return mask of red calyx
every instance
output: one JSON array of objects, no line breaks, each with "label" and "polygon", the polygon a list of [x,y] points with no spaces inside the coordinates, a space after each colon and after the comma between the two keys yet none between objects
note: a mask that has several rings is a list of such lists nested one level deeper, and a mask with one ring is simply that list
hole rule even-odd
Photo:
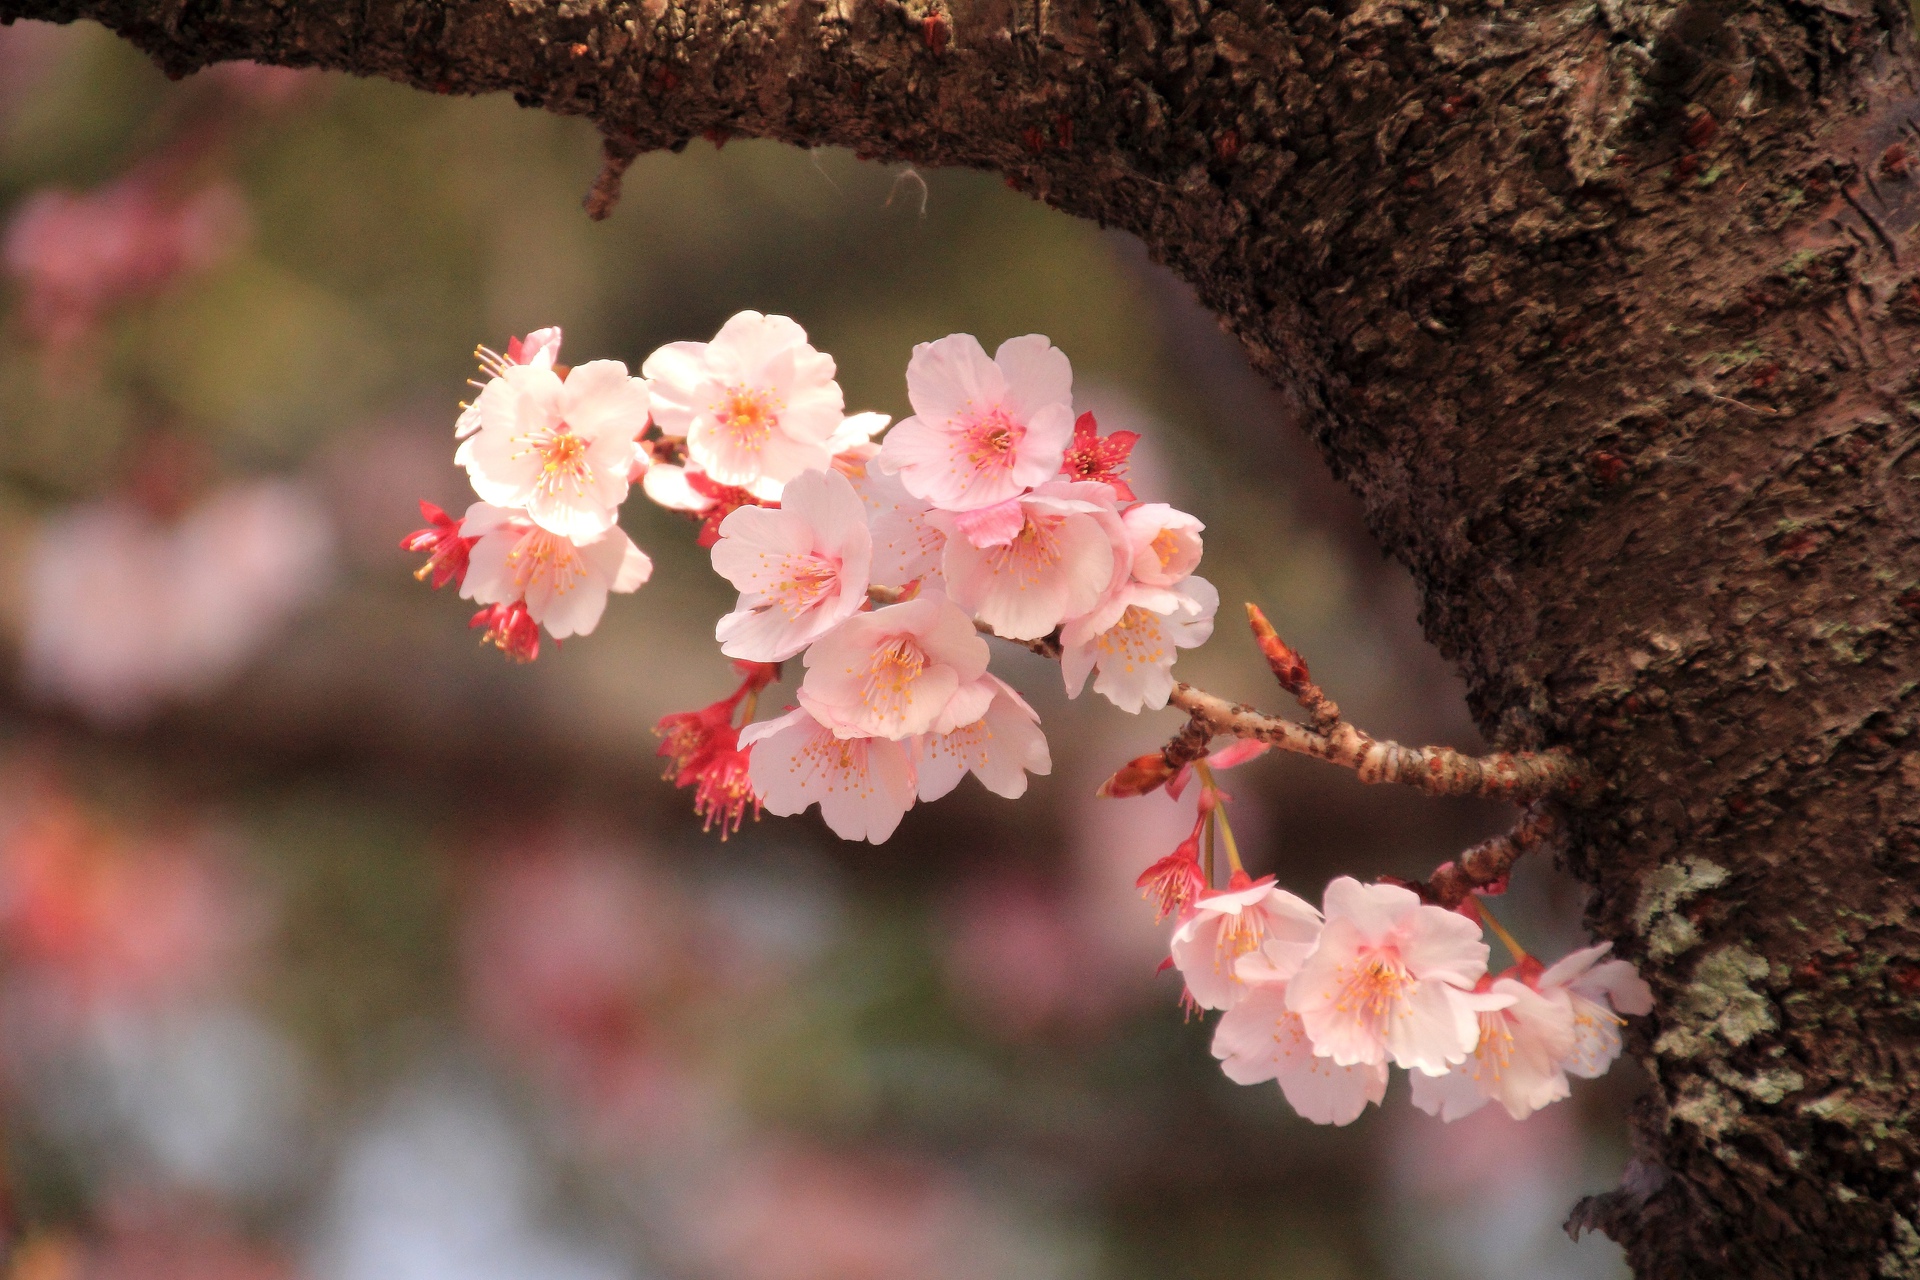
[{"label": "red calyx", "polygon": [[719,484],[702,473],[687,471],[686,478],[689,486],[702,496],[712,499],[716,505],[697,515],[702,525],[695,541],[700,548],[711,548],[719,539],[719,526],[726,516],[743,506],[761,506],[777,508],[779,503],[762,501],[743,488]]},{"label": "red calyx", "polygon": [[435,505],[423,500],[419,504],[422,515],[429,523],[428,527],[417,530],[402,539],[400,545],[403,550],[428,553],[429,559],[415,574],[418,579],[430,581],[436,591],[448,583],[463,584],[471,549],[479,539],[460,536],[460,520],[451,516]]},{"label": "red calyx", "polygon": [[514,662],[529,663],[537,659],[540,646],[538,626],[531,618],[524,601],[492,605],[475,612],[470,622],[470,629],[484,625],[488,628],[482,636],[483,643],[492,643]]},{"label": "red calyx", "polygon": [[1108,484],[1122,501],[1135,501],[1135,495],[1123,477],[1128,465],[1131,450],[1140,438],[1139,433],[1119,430],[1105,437],[1099,436],[1096,417],[1089,411],[1079,416],[1063,461],[1062,475],[1073,481],[1097,481]]}]

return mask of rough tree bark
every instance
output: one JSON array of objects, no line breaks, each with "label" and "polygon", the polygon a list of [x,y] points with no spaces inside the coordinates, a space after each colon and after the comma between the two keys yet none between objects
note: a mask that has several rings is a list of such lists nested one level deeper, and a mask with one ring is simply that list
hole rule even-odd
[{"label": "rough tree bark", "polygon": [[97,19],[179,74],[226,57],[335,68],[446,93],[512,90],[522,103],[594,119],[608,142],[602,201],[633,154],[729,133],[850,147],[867,156],[989,168],[1053,206],[1135,232],[1224,318],[1261,369],[1296,395],[1329,461],[1365,498],[1374,530],[1422,584],[1428,635],[1465,669],[1479,722],[1502,747],[1569,746],[1596,765],[1607,792],[1576,819],[1571,868],[1594,889],[1590,923],[1645,966],[1661,1005],[1633,1042],[1655,1084],[1634,1122],[1636,1158],[1621,1189],[1580,1205],[1574,1221],[1612,1234],[1642,1277],[1920,1276],[1920,516],[1920,68],[1912,14],[1879,0],[1078,0],[0,0],[0,18]]}]

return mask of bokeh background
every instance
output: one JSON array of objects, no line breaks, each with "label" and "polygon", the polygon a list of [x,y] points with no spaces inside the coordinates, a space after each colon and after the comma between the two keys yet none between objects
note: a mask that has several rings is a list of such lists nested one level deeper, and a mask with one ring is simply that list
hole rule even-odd
[{"label": "bokeh background", "polygon": [[[471,606],[417,584],[398,545],[421,497],[463,508],[450,431],[474,344],[561,323],[569,359],[642,357],[749,307],[794,315],[837,360],[849,407],[901,414],[910,346],[949,333],[1048,333],[1075,361],[1078,406],[1142,433],[1134,485],[1207,521],[1206,572],[1228,603],[1218,635],[1179,671],[1215,691],[1278,705],[1234,604],[1257,599],[1357,722],[1391,737],[1478,747],[1457,679],[1417,633],[1415,595],[1272,394],[1181,286],[1129,240],[1044,209],[983,174],[916,171],[744,141],[642,158],[607,223],[581,214],[598,147],[584,123],[320,74],[225,66],[173,84],[98,28],[0,27],[0,962],[0,1111],[16,1280],[1097,1280],[1234,1277],[1571,1280],[1624,1274],[1613,1245],[1560,1232],[1571,1201],[1614,1182],[1636,1083],[1629,1064],[1522,1125],[1491,1109],[1450,1127],[1412,1110],[1398,1079],[1384,1108],[1339,1131],[1298,1122],[1272,1087],[1236,1088],[1213,1065],[1207,1022],[1182,1020],[1159,929],[1131,883],[1186,832],[1192,800],[1094,801],[1096,781],[1178,723],[1062,697],[1056,670],[1018,650],[995,658],[1042,712],[1056,767],[1017,803],[966,784],[877,847],[836,842],[815,817],[758,822],[721,844],[659,776],[652,723],[731,687],[710,628],[731,599],[681,520],[632,500],[622,518],[659,569],[590,636],[513,667],[466,631]],[[1230,775],[1250,864],[1313,899],[1332,873],[1417,875],[1510,819],[1500,806],[1383,792],[1307,760],[1267,757]],[[1502,915],[1541,954],[1580,944],[1578,886],[1529,862]]]}]

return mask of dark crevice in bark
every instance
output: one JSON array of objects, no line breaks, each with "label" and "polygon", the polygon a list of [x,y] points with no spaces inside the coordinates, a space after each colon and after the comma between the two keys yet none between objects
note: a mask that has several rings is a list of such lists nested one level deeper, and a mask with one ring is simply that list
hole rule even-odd
[{"label": "dark crevice in bark", "polygon": [[346,8],[304,0],[0,0],[0,16],[101,20],[179,74],[223,57],[331,67],[444,92],[513,91],[522,103],[596,120],[614,161],[711,133],[841,145],[871,157],[990,168],[1049,204],[1135,233],[1238,333],[1255,364],[1292,395],[1331,465],[1364,497],[1374,531],[1423,586],[1428,635],[1465,670],[1479,723],[1500,748],[1568,747],[1595,764],[1607,793],[1572,818],[1565,860],[1592,889],[1592,925],[1645,967],[1661,1005],[1632,1040],[1655,1085],[1634,1121],[1636,1158],[1622,1189],[1583,1204],[1575,1220],[1621,1239],[1642,1277],[1920,1276],[1920,1079],[1920,350],[1920,175],[1886,163],[1893,145],[1920,150],[1920,77],[1908,14],[1869,0],[1534,0],[1530,3],[1264,0],[763,0],[391,0]]}]

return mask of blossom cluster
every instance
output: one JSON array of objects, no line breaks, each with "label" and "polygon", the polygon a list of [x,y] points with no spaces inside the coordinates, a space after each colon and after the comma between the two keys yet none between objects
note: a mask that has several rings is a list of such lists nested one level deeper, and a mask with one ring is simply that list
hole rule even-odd
[{"label": "blossom cluster", "polygon": [[[1164,504],[1138,502],[1125,477],[1133,433],[1101,435],[1092,414],[1074,414],[1070,361],[1042,335],[1012,338],[990,356],[970,334],[916,346],[905,375],[913,415],[888,430],[885,414],[847,414],[834,363],[792,319],[747,311],[730,318],[710,342],[673,342],[651,353],[635,378],[617,361],[559,365],[560,330],[541,330],[482,358],[487,379],[456,425],[457,455],[480,499],[459,519],[423,503],[431,524],[402,543],[430,557],[419,573],[485,606],[473,622],[514,658],[537,656],[539,627],[556,639],[592,630],[610,592],[636,589],[651,567],[614,521],[633,480],[659,505],[697,518],[715,568],[740,594],[715,631],[722,653],[742,664],[746,682],[727,700],[661,723],[671,779],[694,788],[700,813],[728,831],[749,806],[787,816],[818,804],[828,825],[845,839],[886,840],[910,806],[946,795],[969,771],[994,793],[1016,798],[1051,762],[1035,711],[990,670],[985,633],[1024,643],[1057,643],[1069,696],[1087,684],[1130,713],[1166,705],[1176,653],[1208,638],[1219,596],[1195,571],[1202,555],[1201,522]],[[785,715],[750,723],[766,670],[797,657],[805,674]]]},{"label": "blossom cluster", "polygon": [[1208,788],[1193,836],[1140,877],[1140,886],[1176,919],[1167,963],[1182,973],[1186,999],[1196,1008],[1222,1011],[1211,1046],[1227,1077],[1242,1085],[1274,1080],[1296,1112],[1315,1123],[1348,1124],[1384,1096],[1391,1065],[1409,1072],[1413,1104],[1450,1122],[1497,1101],[1517,1120],[1569,1095],[1568,1075],[1597,1078],[1621,1052],[1621,1015],[1649,1012],[1652,992],[1626,961],[1606,959],[1608,942],[1576,951],[1548,968],[1501,934],[1517,962],[1503,973],[1490,974],[1478,905],[1451,912],[1394,883],[1365,884],[1344,875],[1329,883],[1319,909],[1264,877],[1255,881],[1237,868],[1224,889],[1209,888],[1198,847],[1220,796]]},{"label": "blossom cluster", "polygon": [[420,507],[431,524],[403,539],[402,547],[430,555],[419,574],[437,588],[455,582],[462,596],[482,606],[470,624],[515,661],[537,658],[541,627],[556,640],[593,631],[603,613],[609,592],[633,592],[651,576],[651,561],[616,524],[635,464],[637,437],[646,429],[649,403],[645,384],[617,361],[594,361],[570,369],[558,363],[562,332],[550,327],[511,341],[504,355],[481,348],[481,369],[489,376],[457,421],[455,463],[465,468],[478,500],[457,520],[426,501]]}]

